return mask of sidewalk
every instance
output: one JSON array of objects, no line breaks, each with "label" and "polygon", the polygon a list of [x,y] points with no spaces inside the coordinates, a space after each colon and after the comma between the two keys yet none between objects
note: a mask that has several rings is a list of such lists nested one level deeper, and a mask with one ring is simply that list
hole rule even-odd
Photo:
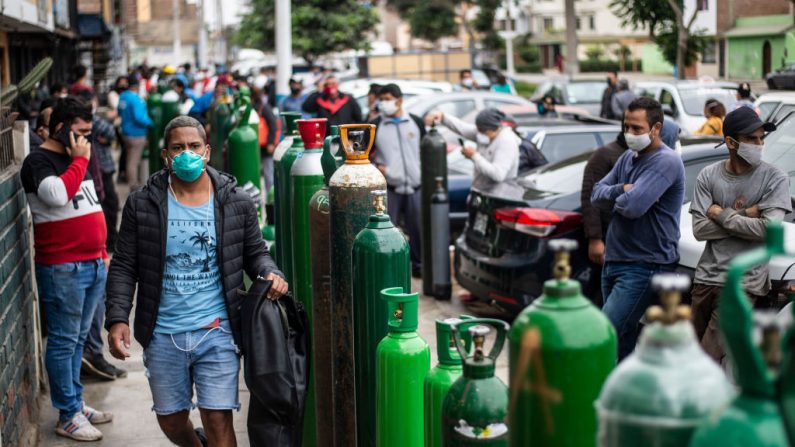
[{"label": "sidewalk", "polygon": [[[116,366],[128,370],[128,377],[112,381],[84,380],[84,397],[87,404],[96,408],[114,413],[114,422],[97,426],[104,434],[103,441],[88,443],[75,442],[55,435],[54,428],[57,415],[51,404],[47,392],[41,396],[41,409],[39,425],[39,446],[46,447],[88,446],[105,447],[167,447],[172,445],[162,433],[157,423],[155,415],[151,410],[152,401],[143,363],[141,346],[134,340],[131,347],[131,357],[122,363],[106,354],[107,359]],[[432,367],[436,362],[435,319],[457,316],[463,313],[474,314],[472,309],[468,310],[455,298],[449,302],[438,301],[422,295],[420,302],[420,317],[419,332],[432,348]],[[234,424],[239,446],[249,446],[246,425],[249,393],[246,389],[241,370],[239,390],[240,394],[241,410],[234,413]],[[497,375],[507,384],[508,377],[507,344],[497,364]],[[191,419],[196,427],[202,426],[198,411],[194,409],[191,413]],[[415,291],[422,291],[421,281],[413,278],[411,287]],[[454,285],[454,298],[461,289]]]}]

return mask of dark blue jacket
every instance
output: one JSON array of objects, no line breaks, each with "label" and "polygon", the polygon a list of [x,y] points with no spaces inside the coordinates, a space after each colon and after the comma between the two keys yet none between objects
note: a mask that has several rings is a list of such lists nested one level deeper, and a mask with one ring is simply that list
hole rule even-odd
[{"label": "dark blue jacket", "polygon": [[[685,184],[684,167],[681,157],[673,150],[663,144],[651,153],[641,155],[629,150],[622,155],[608,174],[595,185],[591,198],[592,204],[600,208],[612,210],[613,216],[606,236],[605,260],[617,262],[645,262],[659,264],[670,264],[678,261],[678,242],[680,235],[680,214],[684,198]],[[633,184],[629,191],[624,192],[624,184]]]}]

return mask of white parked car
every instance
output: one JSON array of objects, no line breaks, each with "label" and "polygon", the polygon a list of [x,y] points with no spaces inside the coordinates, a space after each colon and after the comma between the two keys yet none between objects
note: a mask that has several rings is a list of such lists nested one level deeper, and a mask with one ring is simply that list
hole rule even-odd
[{"label": "white parked car", "polygon": [[716,99],[725,105],[728,112],[736,101],[737,84],[729,82],[675,81],[637,82],[633,90],[640,96],[648,96],[657,100],[662,104],[664,112],[679,124],[683,136],[691,135],[702,126],[706,119],[703,114],[704,105],[708,99]]},{"label": "white parked car", "polygon": [[[795,114],[791,114],[780,125],[778,130],[767,136],[763,153],[763,160],[780,168],[790,176],[790,193],[795,204]],[[693,274],[705,246],[705,242],[696,240],[692,231],[692,217],[689,212],[691,203],[687,202],[682,208],[681,215],[679,250],[680,259],[679,264],[679,270]],[[782,256],[774,258],[770,264],[770,276],[773,287],[773,291],[778,292],[786,290],[790,282],[795,280],[795,257]],[[786,247],[790,252],[795,253],[795,213],[790,213],[784,218],[785,240]],[[723,147],[714,150],[721,150],[725,152],[727,148]]]},{"label": "white parked car", "polygon": [[352,95],[356,100],[364,113],[367,109],[367,94],[370,88],[370,85],[374,83],[382,85],[393,83],[399,86],[404,97],[404,105],[408,99],[418,96],[452,92],[455,86],[448,82],[405,79],[375,78],[362,78],[341,82],[339,87],[340,91]]},{"label": "white parked car", "polygon": [[784,118],[790,113],[795,111],[795,92],[780,92],[768,93],[763,94],[754,102],[760,113],[760,118],[764,121],[778,122]]}]

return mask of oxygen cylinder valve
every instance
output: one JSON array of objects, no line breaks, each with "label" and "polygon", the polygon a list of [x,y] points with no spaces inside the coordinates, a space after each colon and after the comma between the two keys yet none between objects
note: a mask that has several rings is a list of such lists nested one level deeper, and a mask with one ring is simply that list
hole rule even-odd
[{"label": "oxygen cylinder valve", "polygon": [[553,273],[556,280],[561,281],[565,281],[569,280],[571,274],[570,257],[570,253],[578,248],[577,240],[565,239],[555,239],[550,241],[549,242],[549,247],[555,254],[555,259],[553,269]]},{"label": "oxygen cylinder valve", "polygon": [[755,312],[753,316],[754,326],[761,331],[761,341],[759,345],[764,360],[769,369],[776,371],[780,365],[782,360],[781,340],[781,336],[783,328],[781,322],[779,321],[777,312]]},{"label": "oxygen cylinder valve", "polygon": [[646,319],[651,322],[658,321],[666,325],[669,325],[684,320],[689,320],[691,317],[691,310],[689,306],[680,304],[682,293],[690,288],[690,279],[686,276],[670,273],[672,274],[661,274],[655,275],[652,279],[652,286],[657,290],[660,295],[660,306],[653,306],[648,309],[646,313]]},{"label": "oxygen cylinder valve", "polygon": [[472,338],[472,341],[475,347],[474,357],[476,361],[481,361],[484,357],[483,347],[484,345],[486,336],[490,333],[490,327],[483,325],[478,325],[470,328],[469,332]]},{"label": "oxygen cylinder valve", "polygon": [[373,197],[373,204],[375,211],[377,215],[383,215],[386,210],[385,200],[386,194],[386,190],[375,190],[370,193]]}]

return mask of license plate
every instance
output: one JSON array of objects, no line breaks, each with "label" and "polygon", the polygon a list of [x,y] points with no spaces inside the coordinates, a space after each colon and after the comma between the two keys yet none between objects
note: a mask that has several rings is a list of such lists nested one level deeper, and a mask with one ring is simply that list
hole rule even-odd
[{"label": "license plate", "polygon": [[474,231],[482,235],[485,235],[488,223],[488,215],[481,213],[477,213],[474,221],[473,228]]}]

